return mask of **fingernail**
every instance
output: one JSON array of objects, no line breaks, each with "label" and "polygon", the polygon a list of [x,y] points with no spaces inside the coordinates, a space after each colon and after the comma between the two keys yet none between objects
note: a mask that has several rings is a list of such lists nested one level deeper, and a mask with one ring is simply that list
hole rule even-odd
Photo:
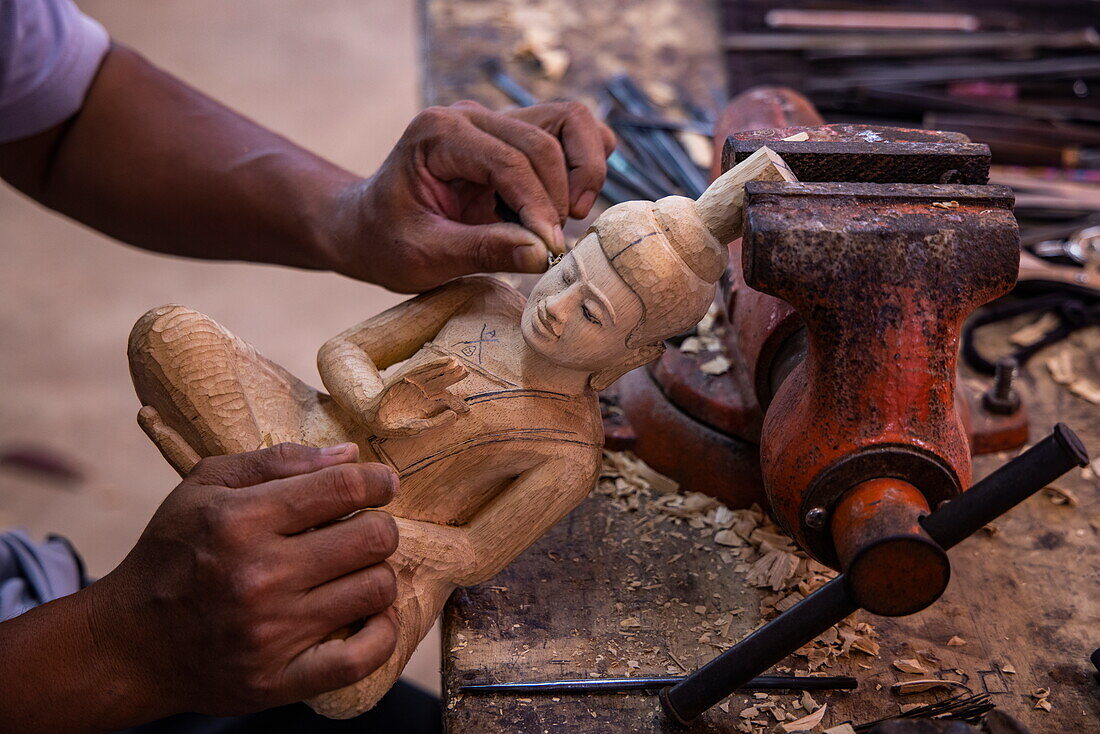
[{"label": "fingernail", "polygon": [[353,450],[356,445],[357,444],[350,442],[320,448],[319,453],[323,455],[337,455],[347,453]]},{"label": "fingernail", "polygon": [[565,240],[563,231],[561,225],[555,225],[553,232],[553,237],[554,241],[552,250],[556,254],[561,254],[565,252]]},{"label": "fingernail", "polygon": [[575,207],[582,216],[586,216],[594,203],[599,192],[589,190],[581,193],[577,198]]},{"label": "fingernail", "polygon": [[513,250],[513,259],[516,271],[520,272],[535,273],[542,272],[546,269],[548,257],[546,249],[543,245],[539,244],[517,246]]}]

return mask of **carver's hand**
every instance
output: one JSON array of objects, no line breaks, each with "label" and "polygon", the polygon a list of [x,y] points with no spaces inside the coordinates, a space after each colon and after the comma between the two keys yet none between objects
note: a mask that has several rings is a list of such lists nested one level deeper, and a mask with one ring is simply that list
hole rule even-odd
[{"label": "carver's hand", "polygon": [[[567,102],[546,104],[498,114],[468,100],[448,107],[432,107],[416,116],[378,172],[371,178],[349,188],[341,198],[331,245],[337,271],[402,292],[421,292],[459,275],[488,271],[543,272],[550,252],[563,253],[565,245],[561,227],[569,216],[584,218],[592,207],[606,174],[606,159],[614,147],[614,135],[580,103]],[[518,215],[523,225],[502,222],[494,215],[496,194]]]},{"label": "carver's hand", "polygon": [[397,375],[379,394],[376,407],[368,421],[368,426],[376,435],[389,437],[410,436],[454,423],[460,413],[468,412],[469,408],[462,399],[449,392],[448,387],[468,377],[468,370],[455,358],[442,356],[417,365]]},{"label": "carver's hand", "polygon": [[[384,663],[394,649],[396,631],[390,608],[396,591],[394,573],[384,560],[397,548],[398,534],[394,519],[382,511],[365,511],[338,521],[352,512],[389,503],[397,487],[397,477],[384,465],[356,463],[359,449],[353,444],[320,449],[285,444],[245,454],[204,459],[164,501],[130,554],[117,569],[92,586],[92,604],[104,644],[115,646],[127,674],[141,677],[157,697],[170,702],[169,710],[232,715],[297,701],[358,681]],[[366,619],[361,629],[345,639],[328,639],[333,632]]]}]

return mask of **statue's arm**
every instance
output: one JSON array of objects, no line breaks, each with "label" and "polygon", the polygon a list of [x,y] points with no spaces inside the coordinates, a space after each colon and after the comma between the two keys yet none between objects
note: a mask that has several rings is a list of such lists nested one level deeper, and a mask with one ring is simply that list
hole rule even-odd
[{"label": "statue's arm", "polygon": [[322,382],[337,403],[357,417],[372,416],[384,386],[380,371],[411,357],[436,336],[451,318],[468,306],[471,301],[488,297],[509,287],[486,276],[473,276],[450,281],[442,286],[397,305],[351,328],[325,343],[318,353],[318,367]]},{"label": "statue's arm", "polygon": [[482,509],[464,528],[476,557],[476,571],[469,577],[458,580],[459,585],[469,585],[482,582],[494,576],[586,498],[598,479],[600,462],[588,462],[568,456],[549,460],[524,472]]}]

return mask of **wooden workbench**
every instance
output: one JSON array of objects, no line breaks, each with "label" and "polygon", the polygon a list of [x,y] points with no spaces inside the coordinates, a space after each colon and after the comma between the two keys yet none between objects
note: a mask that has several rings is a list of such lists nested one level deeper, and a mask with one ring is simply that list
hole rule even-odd
[{"label": "wooden workbench", "polygon": [[[445,725],[451,733],[649,732],[684,731],[662,719],[655,695],[598,695],[566,697],[457,696],[457,686],[467,682],[660,675],[690,671],[721,651],[713,644],[699,642],[699,625],[729,621],[727,645],[760,624],[760,602],[772,592],[750,587],[725,559],[711,529],[696,530],[642,500],[636,510],[624,511],[605,496],[593,495],[491,582],[456,592],[445,610],[443,636]],[[942,600],[921,614],[898,620],[857,615],[877,628],[880,656],[854,654],[823,670],[831,674],[851,674],[860,678],[860,691],[813,695],[827,705],[826,726],[850,719],[858,723],[898,713],[901,702],[936,700],[943,692],[899,698],[889,693],[889,684],[916,676],[899,673],[891,661],[930,653],[938,659],[930,675],[960,681],[1018,717],[1035,732],[1093,731],[1100,727],[1100,694],[1087,657],[1100,643],[1100,492],[1096,481],[1075,472],[1058,484],[1077,494],[1078,506],[1058,505],[1038,495],[997,522],[999,532],[969,539],[952,552],[953,579]],[[443,105],[468,97],[499,109],[507,99],[485,82],[477,63],[489,55],[505,59],[505,67],[540,98],[579,97],[598,103],[601,81],[623,70],[645,83],[666,82],[684,90],[693,101],[708,106],[723,85],[715,12],[707,0],[596,2],[588,0],[545,0],[525,3],[557,30],[572,59],[570,69],[559,83],[541,78],[510,55],[522,38],[513,3],[502,0],[423,0],[426,103]],[[1038,356],[1025,376],[1022,391],[1032,411],[1032,438],[1043,436],[1057,419],[1078,431],[1094,455],[1100,455],[1100,409],[1052,383]],[[734,732],[752,695],[736,695],[701,718],[690,731]],[[1100,329],[1075,336],[1078,369],[1100,383]],[[1032,690],[1049,687],[1052,711],[1034,710]],[[983,476],[1008,456],[977,459],[976,476]],[[794,657],[785,662],[793,670],[805,670],[805,659]],[[954,635],[967,641],[963,646],[945,646]],[[789,711],[796,696],[780,696]],[[1004,340],[1009,329],[990,335]]]},{"label": "wooden workbench", "polygon": [[[694,669],[721,651],[717,646],[699,643],[699,623],[720,623],[733,614],[727,643],[742,637],[761,622],[760,603],[771,590],[751,588],[725,559],[711,529],[697,530],[658,511],[653,502],[643,500],[636,511],[623,511],[606,496],[594,495],[490,583],[456,592],[445,611],[443,637],[445,719],[449,732],[682,732],[661,717],[655,696],[638,694],[546,697],[455,696],[458,685],[471,682],[663,675]],[[953,578],[943,598],[930,609],[905,619],[856,616],[876,627],[881,650],[877,658],[855,653],[823,671],[857,676],[861,687],[856,693],[813,694],[817,702],[829,704],[826,723],[863,722],[899,713],[899,704],[937,700],[944,692],[898,697],[888,693],[892,683],[926,676],[961,681],[974,692],[988,692],[997,705],[1021,719],[1035,733],[1093,731],[1100,725],[1100,693],[1087,658],[1100,643],[1100,496],[1096,480],[1075,471],[1056,484],[1074,493],[1079,505],[1055,505],[1048,496],[1036,496],[998,521],[996,534],[974,536],[952,551]],[[1079,432],[1094,455],[1100,454],[1100,410],[1052,382],[1037,360],[1021,389],[1032,412],[1033,438],[1045,433],[1056,420],[1064,420]],[[731,696],[725,709],[714,708],[689,730],[701,732],[734,732],[752,696]],[[1092,351],[1091,379],[1100,378],[1100,329],[1074,339]],[[895,659],[920,658],[932,673],[927,676],[904,675],[891,665]],[[1032,691],[1049,688],[1052,711],[1035,710]],[[979,477],[998,465],[1004,457],[983,457],[976,462]],[[806,659],[792,656],[784,663],[793,670],[806,670]],[[1076,350],[1079,370],[1086,364],[1085,349]],[[955,635],[966,641],[964,646],[945,645]],[[789,709],[796,696],[779,696]],[[634,617],[641,626],[621,626]],[[930,652],[939,664],[926,662]]]}]

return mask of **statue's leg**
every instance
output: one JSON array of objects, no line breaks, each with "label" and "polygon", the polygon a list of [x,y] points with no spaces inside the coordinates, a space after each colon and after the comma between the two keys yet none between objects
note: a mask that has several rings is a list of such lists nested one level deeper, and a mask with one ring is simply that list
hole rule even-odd
[{"label": "statue's leg", "polygon": [[128,352],[134,385],[143,407],[138,421],[174,466],[182,471],[198,457],[245,452],[287,441],[310,444],[348,440],[345,421],[338,420],[329,398],[305,384],[203,314],[176,304],[151,310],[138,321],[131,333]]},{"label": "statue's leg", "polygon": [[[398,679],[413,653],[438,618],[458,579],[466,578],[477,564],[464,529],[396,517],[400,539],[398,549],[388,561],[395,573],[397,584],[397,596],[393,606],[398,628],[398,634],[394,652],[386,662],[365,679],[343,688],[314,697],[306,702],[317,712],[331,718],[350,718],[374,706]],[[337,637],[346,637],[357,631],[358,626],[337,632]]]}]

